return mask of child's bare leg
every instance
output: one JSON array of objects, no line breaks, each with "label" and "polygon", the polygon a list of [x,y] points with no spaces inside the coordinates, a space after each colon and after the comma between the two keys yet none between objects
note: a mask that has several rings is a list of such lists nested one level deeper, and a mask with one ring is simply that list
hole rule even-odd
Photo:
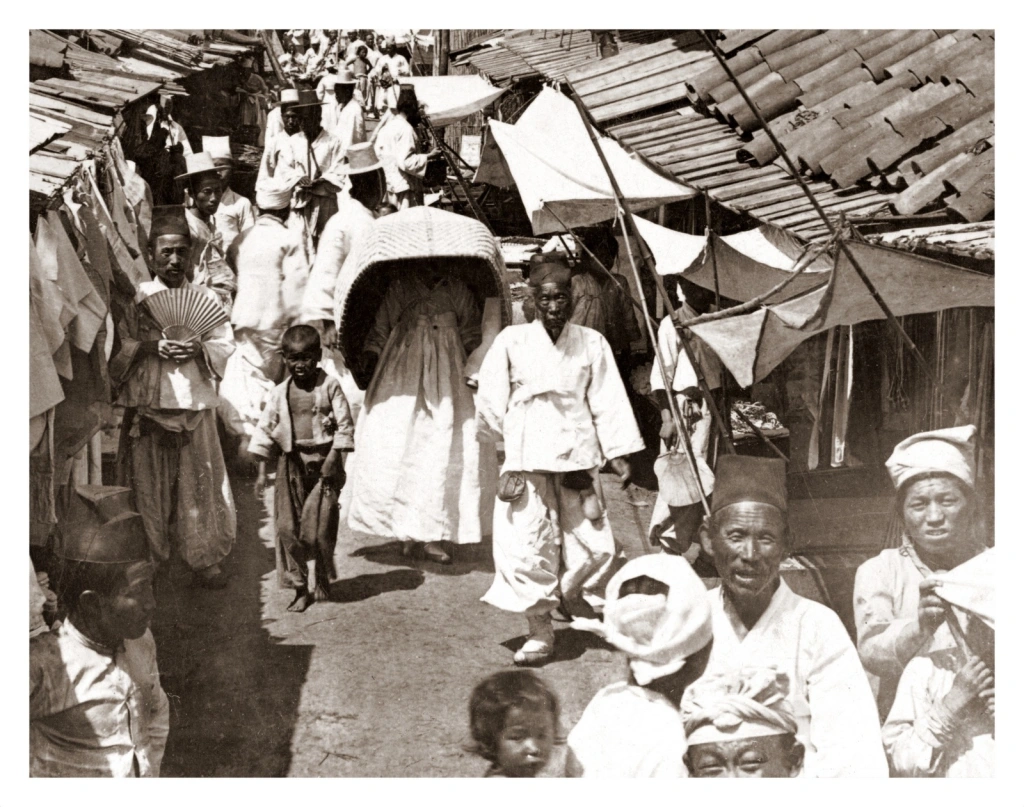
[{"label": "child's bare leg", "polygon": [[295,589],[295,597],[291,604],[286,608],[290,612],[295,612],[300,613],[305,611],[315,600],[314,595],[309,592],[304,588],[300,589]]}]

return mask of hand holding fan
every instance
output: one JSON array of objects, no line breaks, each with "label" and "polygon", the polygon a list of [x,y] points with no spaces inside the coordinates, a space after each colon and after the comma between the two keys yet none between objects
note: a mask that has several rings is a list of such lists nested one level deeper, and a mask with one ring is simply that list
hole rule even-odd
[{"label": "hand holding fan", "polygon": [[162,290],[144,299],[142,304],[161,329],[165,339],[182,342],[190,342],[199,340],[215,328],[229,321],[226,313],[221,305],[192,286],[183,286],[179,288]]}]

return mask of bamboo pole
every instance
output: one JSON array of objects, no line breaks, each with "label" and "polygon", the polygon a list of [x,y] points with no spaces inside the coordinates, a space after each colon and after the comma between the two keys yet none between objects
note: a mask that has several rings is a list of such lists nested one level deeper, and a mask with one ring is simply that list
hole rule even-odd
[{"label": "bamboo pole", "polygon": [[[739,93],[778,152],[784,160],[790,173],[810,202],[813,208],[822,220],[831,235],[838,236],[839,232],[827,215],[817,199],[804,180],[785,148],[769,125],[740,82],[715,43],[705,30],[701,30],[701,35],[731,82],[735,85]],[[838,245],[849,261],[870,294],[907,347],[918,361],[931,382],[937,385],[937,380],[923,355],[900,324],[896,317],[852,253],[845,239],[838,237]]]},{"label": "bamboo pole", "polygon": [[[608,177],[621,215],[621,224],[628,254],[633,262],[630,234],[639,242],[641,238],[629,207],[601,148],[587,109],[582,100],[569,80],[564,82],[569,89],[597,154]],[[681,344],[697,376],[698,384],[715,422],[725,440],[726,447],[731,454],[736,452],[727,429],[691,347],[688,336],[682,329],[678,329]],[[655,281],[656,287],[663,299],[672,319],[677,322],[678,315],[659,275],[647,262],[646,258],[642,255],[646,267]],[[639,292],[643,298],[642,285],[638,271],[636,277]]]},{"label": "bamboo pole", "polygon": [[[711,224],[711,216],[712,212],[710,194],[704,192],[705,210],[706,238],[711,253],[714,284],[716,310],[722,311],[718,265],[717,260],[717,252],[713,237],[714,231]],[[729,439],[731,443],[733,439],[731,424],[731,408],[726,379],[723,376],[721,390],[722,408],[727,415],[726,422]]]}]

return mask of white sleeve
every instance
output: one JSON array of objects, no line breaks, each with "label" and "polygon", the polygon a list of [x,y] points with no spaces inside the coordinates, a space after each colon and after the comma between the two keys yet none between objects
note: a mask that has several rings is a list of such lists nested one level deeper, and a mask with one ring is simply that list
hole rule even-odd
[{"label": "white sleeve", "polygon": [[476,409],[477,437],[480,442],[499,442],[504,439],[503,424],[511,393],[510,362],[507,347],[507,330],[498,334],[485,356],[479,372],[477,393],[475,397]]}]

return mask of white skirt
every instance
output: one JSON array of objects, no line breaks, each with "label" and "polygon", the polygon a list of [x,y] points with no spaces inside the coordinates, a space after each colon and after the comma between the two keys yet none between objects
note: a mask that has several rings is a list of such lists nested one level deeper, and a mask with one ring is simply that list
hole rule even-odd
[{"label": "white skirt", "polygon": [[351,499],[347,519],[352,530],[376,536],[427,542],[445,540],[460,544],[480,543],[483,534],[490,534],[498,472],[495,446],[477,442],[473,393],[463,380],[465,354],[453,312],[433,316],[421,315],[391,333],[364,401],[355,436],[356,451],[347,467]]}]

